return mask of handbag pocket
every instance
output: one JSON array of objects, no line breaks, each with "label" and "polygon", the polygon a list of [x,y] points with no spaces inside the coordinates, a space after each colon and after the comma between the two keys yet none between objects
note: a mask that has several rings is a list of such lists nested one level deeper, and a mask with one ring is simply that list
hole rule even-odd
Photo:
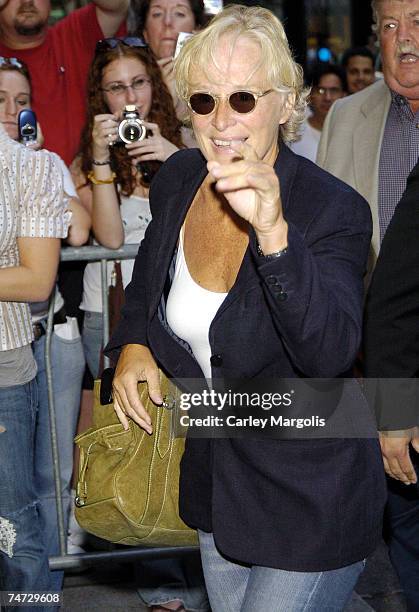
[{"label": "handbag pocket", "polygon": [[[176,401],[170,402],[171,409],[163,406],[155,406],[149,399],[145,383],[139,383],[139,393],[152,419],[154,432],[150,436],[133,421],[129,419],[129,428],[126,432],[117,420],[112,405],[100,406],[100,381],[95,381],[94,427],[79,435],[75,440],[80,449],[80,458],[76,502],[76,518],[84,529],[104,539],[114,542],[136,545],[141,543],[150,546],[173,545],[192,545],[198,542],[196,532],[185,525],[178,514],[180,461],[184,451],[185,440],[173,436]],[[163,394],[167,391],[168,383],[165,377],[161,381]]]}]

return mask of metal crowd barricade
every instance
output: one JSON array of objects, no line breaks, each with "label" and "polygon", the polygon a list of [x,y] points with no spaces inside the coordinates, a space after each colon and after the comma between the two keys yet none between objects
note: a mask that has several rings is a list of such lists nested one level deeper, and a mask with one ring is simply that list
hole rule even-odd
[{"label": "metal crowd barricade", "polygon": [[[54,295],[49,306],[46,335],[45,356],[45,362],[48,390],[50,424],[57,512],[60,552],[59,556],[49,557],[50,570],[60,570],[80,568],[93,561],[107,562],[116,559],[123,561],[131,561],[135,559],[160,558],[171,558],[199,552],[199,546],[150,548],[144,547],[126,547],[103,551],[97,551],[71,555],[67,554],[67,537],[61,493],[60,462],[57,438],[56,417],[52,382],[51,341],[53,330],[54,304]],[[106,345],[109,339],[109,319],[108,298],[107,261],[134,259],[138,250],[138,245],[130,244],[114,250],[99,246],[71,247],[64,247],[61,252],[61,261],[78,261],[101,262],[101,279],[103,314],[103,344]],[[104,356],[104,367],[109,367],[109,359]]]}]

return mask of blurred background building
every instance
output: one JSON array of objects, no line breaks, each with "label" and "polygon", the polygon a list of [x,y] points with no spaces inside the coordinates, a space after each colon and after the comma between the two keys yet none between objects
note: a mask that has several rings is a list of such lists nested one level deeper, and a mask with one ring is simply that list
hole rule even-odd
[{"label": "blurred background building", "polygon": [[[376,55],[375,37],[372,32],[372,15],[369,0],[242,0],[238,3],[249,5],[260,5],[270,9],[284,21],[288,37],[297,59],[306,68],[316,61],[338,61],[345,49],[352,46],[367,45]],[[86,4],[89,0],[52,0],[52,19],[57,20],[72,10]],[[214,5],[212,1],[208,0],[208,6]],[[226,5],[230,0],[225,0]]]}]

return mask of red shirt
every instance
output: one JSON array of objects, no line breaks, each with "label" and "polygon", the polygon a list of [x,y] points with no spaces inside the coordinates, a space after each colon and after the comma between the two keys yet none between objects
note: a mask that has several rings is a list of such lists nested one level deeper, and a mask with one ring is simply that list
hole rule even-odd
[{"label": "red shirt", "polygon": [[45,41],[37,47],[23,50],[11,49],[0,43],[0,55],[7,57],[17,57],[28,65],[32,82],[32,105],[42,129],[45,139],[44,147],[57,153],[67,164],[71,163],[78,151],[81,131],[85,123],[86,101],[86,84],[88,72],[94,54],[96,42],[104,37],[96,16],[96,8],[94,4],[90,4],[85,7],[76,10],[47,30]]}]

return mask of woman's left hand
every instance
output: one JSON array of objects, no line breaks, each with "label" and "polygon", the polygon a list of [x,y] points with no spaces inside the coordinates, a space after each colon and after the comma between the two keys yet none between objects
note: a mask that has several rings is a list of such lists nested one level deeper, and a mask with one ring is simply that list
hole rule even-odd
[{"label": "woman's left hand", "polygon": [[287,225],[283,215],[279,181],[273,167],[269,164],[259,159],[255,151],[249,144],[243,142],[232,147],[241,159],[224,164],[214,161],[208,161],[207,167],[210,174],[215,181],[215,187],[218,192],[222,193],[234,211],[252,225],[263,248],[262,240],[273,238],[278,249],[286,247]]},{"label": "woman's left hand", "polygon": [[174,57],[165,57],[167,58],[162,58],[157,61],[161,71],[162,77],[175,103],[177,99],[176,87],[173,68],[174,66]]},{"label": "woman's left hand", "polygon": [[187,113],[187,106],[185,102],[179,98],[176,90],[176,86],[173,67],[174,65],[174,57],[165,57],[167,58],[162,58],[157,61],[160,68],[163,79],[172,97],[177,117],[181,119],[185,117]]},{"label": "woman's left hand", "polygon": [[126,145],[129,156],[131,156],[134,165],[143,161],[158,161],[165,162],[178,148],[173,144],[161,135],[159,127],[156,123],[144,122],[147,130],[151,131],[151,135],[147,137],[143,140],[135,143],[131,143]]}]

